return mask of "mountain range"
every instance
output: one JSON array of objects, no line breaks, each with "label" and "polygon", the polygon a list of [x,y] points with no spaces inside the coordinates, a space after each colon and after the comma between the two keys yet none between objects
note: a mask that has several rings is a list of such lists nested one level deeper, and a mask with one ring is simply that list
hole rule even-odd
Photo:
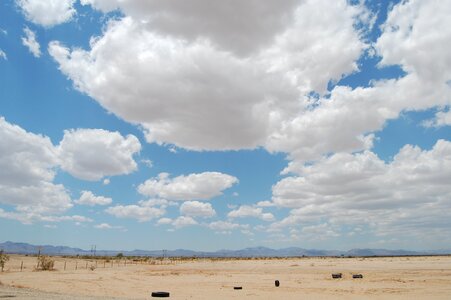
[{"label": "mountain range", "polygon": [[[278,249],[273,249],[265,247],[254,247],[238,250],[220,250],[212,252],[205,252],[182,249],[170,250],[134,250],[130,251],[116,250],[96,250],[95,255],[102,256],[114,256],[121,252],[125,256],[141,256],[160,257],[164,256],[171,257],[291,257],[314,256],[396,256],[419,255],[442,255],[451,254],[451,249],[424,251],[392,250],[384,249],[352,249],[347,251],[308,249],[294,247]],[[93,251],[63,246],[41,245],[34,245],[26,243],[17,243],[8,241],[0,244],[0,249],[7,253],[24,254],[37,254],[40,249],[40,254],[55,255],[94,255]]]}]

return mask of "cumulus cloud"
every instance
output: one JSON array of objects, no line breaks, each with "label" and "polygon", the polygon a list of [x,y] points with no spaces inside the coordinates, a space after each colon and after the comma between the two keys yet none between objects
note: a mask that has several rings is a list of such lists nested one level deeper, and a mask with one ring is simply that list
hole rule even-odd
[{"label": "cumulus cloud", "polygon": [[385,162],[369,151],[354,154],[338,153],[324,158],[313,164],[298,169],[299,176],[293,176],[282,179],[273,188],[273,201],[277,206],[292,208],[290,215],[286,218],[271,225],[272,230],[303,224],[308,226],[326,220],[333,224],[348,224],[370,226],[373,232],[381,235],[396,232],[414,234],[426,228],[441,228],[449,226],[451,189],[449,183],[451,176],[451,141],[439,140],[431,150],[423,150],[415,146],[407,145],[403,147],[391,162]]},{"label": "cumulus cloud", "polygon": [[108,213],[116,217],[121,218],[129,218],[138,220],[140,222],[144,222],[149,221],[153,219],[158,218],[164,215],[166,211],[165,211],[164,207],[157,207],[142,205],[118,205],[116,206],[110,207],[105,210]]},{"label": "cumulus cloud", "polygon": [[234,184],[238,182],[237,178],[229,175],[217,172],[205,172],[196,174],[182,175],[174,178],[170,178],[168,173],[160,173],[158,177],[149,179],[139,186],[138,190],[141,194],[149,196],[157,196],[164,199],[173,200],[208,200],[214,197],[221,195],[223,190],[230,188]]},{"label": "cumulus cloud", "polygon": [[250,233],[249,226],[248,224],[243,224],[235,223],[227,221],[215,221],[205,225],[209,228],[217,233],[226,234],[231,234],[233,230],[240,230],[245,232],[245,234],[249,234]]},{"label": "cumulus cloud", "polygon": [[[72,207],[71,199],[63,185],[52,183],[55,176],[55,169],[58,164],[57,154],[49,138],[26,131],[20,127],[9,123],[2,117],[0,117],[0,166],[0,203],[13,206],[17,211],[8,214],[14,216],[22,222],[26,223],[30,223],[43,217],[53,214],[60,214]],[[3,211],[3,215],[8,212]]]},{"label": "cumulus cloud", "polygon": [[181,216],[172,221],[172,225],[177,229],[189,226],[197,225],[199,223],[191,217],[187,216]]},{"label": "cumulus cloud", "polygon": [[137,164],[132,156],[140,151],[141,145],[138,139],[132,135],[128,135],[124,137],[118,132],[112,132],[101,129],[74,129],[64,131],[64,136],[58,147],[59,153],[61,160],[61,168],[75,177],[86,180],[95,181],[99,180],[106,176],[129,174],[137,169]]},{"label": "cumulus cloud", "polygon": [[[448,17],[451,12],[451,8],[448,1],[403,1],[394,7],[388,15],[386,23],[382,27],[383,31],[381,36],[376,43],[376,49],[378,53],[382,58],[380,63],[382,66],[389,65],[400,65],[406,72],[410,74],[414,73],[421,77],[422,85],[432,84],[435,86],[446,84],[446,81],[451,80],[451,71],[449,67],[451,64],[451,54],[445,49],[451,46],[451,31],[450,27],[451,23]],[[441,47],[436,47],[437,43],[440,43]],[[437,28],[444,28],[438,32]]]},{"label": "cumulus cloud", "polygon": [[270,201],[266,200],[264,201],[260,201],[256,203],[256,206],[261,207],[273,207],[274,205],[274,203]]},{"label": "cumulus cloud", "polygon": [[253,217],[261,219],[265,221],[272,221],[275,219],[274,218],[273,214],[269,213],[264,213],[262,208],[258,207],[255,207],[247,205],[243,205],[238,208],[238,209],[230,211],[227,216],[230,218],[238,218]]},{"label": "cumulus cloud", "polygon": [[180,213],[183,215],[191,217],[206,217],[206,218],[215,216],[216,215],[216,211],[215,211],[210,203],[206,203],[197,201],[185,201],[180,207]]},{"label": "cumulus cloud", "polygon": [[82,191],[79,199],[74,201],[76,204],[83,205],[93,206],[98,205],[108,205],[112,203],[112,199],[108,197],[98,196],[94,195],[91,191]]},{"label": "cumulus cloud", "polygon": [[172,219],[168,218],[162,218],[158,220],[157,223],[159,225],[167,225],[172,223]]},{"label": "cumulus cloud", "polygon": [[24,28],[25,37],[22,37],[22,42],[24,46],[26,46],[33,55],[38,58],[41,54],[40,48],[40,44],[36,41],[36,36],[35,32],[34,32],[27,27]]},{"label": "cumulus cloud", "polygon": [[[57,222],[62,221],[86,222],[91,219],[80,216],[66,216],[62,215],[74,205],[64,185],[53,183],[56,173],[56,169],[60,167],[78,177],[92,180],[107,175],[127,174],[136,168],[132,155],[140,149],[139,141],[133,136],[122,137],[119,133],[92,129],[82,129],[66,131],[63,139],[58,147],[54,146],[48,137],[28,132],[16,125],[8,123],[4,118],[0,117],[0,170],[0,203],[14,207],[15,211],[2,210],[0,216],[6,218],[19,220],[24,223],[31,223],[39,221]],[[159,199],[139,202],[139,206],[124,206],[123,212],[118,206],[108,208],[110,213],[122,217],[133,217],[142,221],[158,217],[164,214],[164,207],[171,204],[165,200]],[[81,205],[107,205],[112,203],[112,198],[95,195],[89,191],[82,191],[80,198],[74,202]],[[161,206],[159,208],[151,207],[157,205]]]},{"label": "cumulus cloud", "polygon": [[[204,1],[190,1],[189,8],[179,2],[170,3],[87,0],[83,2],[105,11],[115,8],[121,9],[127,17],[110,23],[103,36],[93,40],[90,51],[78,49],[71,50],[55,42],[50,44],[49,50],[63,72],[73,80],[76,87],[94,98],[105,107],[128,121],[140,124],[146,130],[148,142],[171,143],[188,149],[205,150],[245,149],[262,146],[272,152],[285,152],[293,162],[285,172],[296,171],[296,165],[320,158],[323,153],[350,152],[371,149],[375,132],[382,129],[387,120],[397,118],[401,112],[450,105],[451,57],[447,47],[434,47],[450,40],[449,6],[439,1],[404,1],[394,6],[382,28],[382,34],[372,48],[381,58],[380,66],[398,65],[407,73],[401,79],[373,81],[370,86],[352,89],[344,86],[337,86],[329,93],[325,92],[329,82],[339,80],[343,75],[359,71],[356,62],[368,47],[363,41],[361,28],[371,25],[374,20],[363,5],[351,5],[346,1],[301,1],[286,2],[282,7],[279,2],[232,2],[211,7]],[[243,30],[235,30],[228,21],[230,12],[239,20],[244,20]],[[202,14],[197,9],[201,3],[211,10],[211,14]],[[242,36],[252,42],[248,45],[241,43]],[[134,82],[132,91],[126,81]],[[309,96],[311,92],[317,92],[319,97]],[[447,28],[437,33],[436,27]],[[271,18],[262,17],[270,11]],[[171,81],[171,89],[164,85]]]},{"label": "cumulus cloud", "polygon": [[211,229],[219,231],[223,231],[237,229],[242,227],[242,225],[241,224],[224,221],[216,221],[208,224],[208,227]]},{"label": "cumulus cloud", "polygon": [[430,120],[427,120],[422,124],[426,127],[437,127],[450,126],[451,124],[451,109],[450,111],[449,107],[447,111],[440,111],[435,114],[435,118]]},{"label": "cumulus cloud", "polygon": [[57,42],[50,43],[49,52],[59,64],[60,70],[70,78],[78,89],[96,99],[103,107],[130,122],[142,124],[149,142],[174,144],[180,147],[197,150],[223,150],[253,148],[266,145],[269,136],[283,128],[282,120],[292,119],[305,110],[304,94],[315,90],[320,93],[325,91],[329,83],[357,70],[356,61],[367,46],[361,40],[356,24],[365,11],[362,5],[349,5],[347,1],[335,1],[332,6],[330,1],[258,1],[228,1],[213,5],[208,1],[202,0],[167,2],[155,1],[138,2],[126,1],[111,2],[86,0],[85,3],[106,11],[118,7],[123,10],[126,17],[110,22],[102,37],[92,39],[90,50],[70,49]]},{"label": "cumulus cloud", "polygon": [[34,23],[47,27],[51,27],[55,25],[63,23],[71,20],[76,13],[76,11],[73,6],[74,6],[75,0],[60,0],[56,1],[40,0],[16,0],[17,5],[19,6],[24,14],[28,20]]},{"label": "cumulus cloud", "polygon": [[99,229],[105,230],[116,229],[124,230],[125,229],[121,226],[114,226],[107,223],[101,223],[96,225],[95,224],[94,228]]},{"label": "cumulus cloud", "polygon": [[89,222],[93,222],[92,219],[84,216],[76,215],[65,215],[61,216],[51,215],[46,215],[41,213],[29,211],[6,211],[0,208],[0,218],[10,219],[12,220],[16,220],[24,224],[32,224],[35,222],[59,222],[68,221],[75,222],[76,225],[83,223]]},{"label": "cumulus cloud", "polygon": [[7,60],[7,56],[5,52],[1,49],[0,50],[0,58],[5,59],[3,60]]}]

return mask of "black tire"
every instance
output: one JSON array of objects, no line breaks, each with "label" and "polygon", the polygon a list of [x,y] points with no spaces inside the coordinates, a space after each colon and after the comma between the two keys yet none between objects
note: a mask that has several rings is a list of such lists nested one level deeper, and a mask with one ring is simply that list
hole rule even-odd
[{"label": "black tire", "polygon": [[354,273],[353,278],[363,278],[363,275],[361,274],[355,274]]},{"label": "black tire", "polygon": [[278,287],[280,286],[280,284],[279,280],[276,280],[275,282],[275,286]]},{"label": "black tire", "polygon": [[168,292],[163,292],[159,291],[161,292],[152,292],[151,295],[153,297],[169,297],[170,295],[170,293]]},{"label": "black tire", "polygon": [[242,290],[242,287],[240,286],[236,286],[235,285],[234,290]]},{"label": "black tire", "polygon": [[334,273],[333,275],[332,273],[332,278],[336,279],[341,278],[342,278],[342,273]]}]

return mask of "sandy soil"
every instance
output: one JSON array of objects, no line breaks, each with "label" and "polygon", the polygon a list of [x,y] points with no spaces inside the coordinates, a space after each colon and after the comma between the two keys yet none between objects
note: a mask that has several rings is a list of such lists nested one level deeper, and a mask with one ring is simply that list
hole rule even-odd
[{"label": "sandy soil", "polygon": [[[16,299],[58,299],[65,295],[86,299],[96,297],[114,297],[122,299],[149,299],[152,291],[169,291],[172,299],[368,299],[451,299],[451,257],[409,257],[387,258],[312,258],[272,260],[243,260],[217,261],[205,260],[139,264],[133,264],[129,261],[112,262],[97,261],[97,268],[91,271],[90,266],[96,267],[96,261],[56,258],[55,271],[35,271],[36,257],[12,256],[3,273],[0,273],[0,281],[4,286],[0,288],[0,296],[14,296],[13,292],[17,291]],[[331,273],[343,273],[343,279],[331,279]],[[351,274],[362,274],[364,279],[353,279]],[[280,287],[275,287],[274,280],[280,280]],[[234,290],[233,286],[242,286],[243,290]],[[27,291],[28,296],[20,295],[20,291]],[[23,260],[23,271],[19,270]]]}]

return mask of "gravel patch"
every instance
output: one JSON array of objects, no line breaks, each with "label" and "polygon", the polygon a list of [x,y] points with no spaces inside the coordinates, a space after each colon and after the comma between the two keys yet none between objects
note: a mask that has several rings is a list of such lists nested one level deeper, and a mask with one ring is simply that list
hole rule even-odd
[{"label": "gravel patch", "polygon": [[123,298],[100,297],[78,296],[70,295],[55,293],[50,293],[36,290],[27,288],[19,288],[11,287],[3,285],[0,285],[0,300],[5,299],[11,299],[15,300],[28,299],[43,300],[47,299],[54,300],[58,299],[73,300],[81,300],[85,299],[90,300],[123,300]]}]

